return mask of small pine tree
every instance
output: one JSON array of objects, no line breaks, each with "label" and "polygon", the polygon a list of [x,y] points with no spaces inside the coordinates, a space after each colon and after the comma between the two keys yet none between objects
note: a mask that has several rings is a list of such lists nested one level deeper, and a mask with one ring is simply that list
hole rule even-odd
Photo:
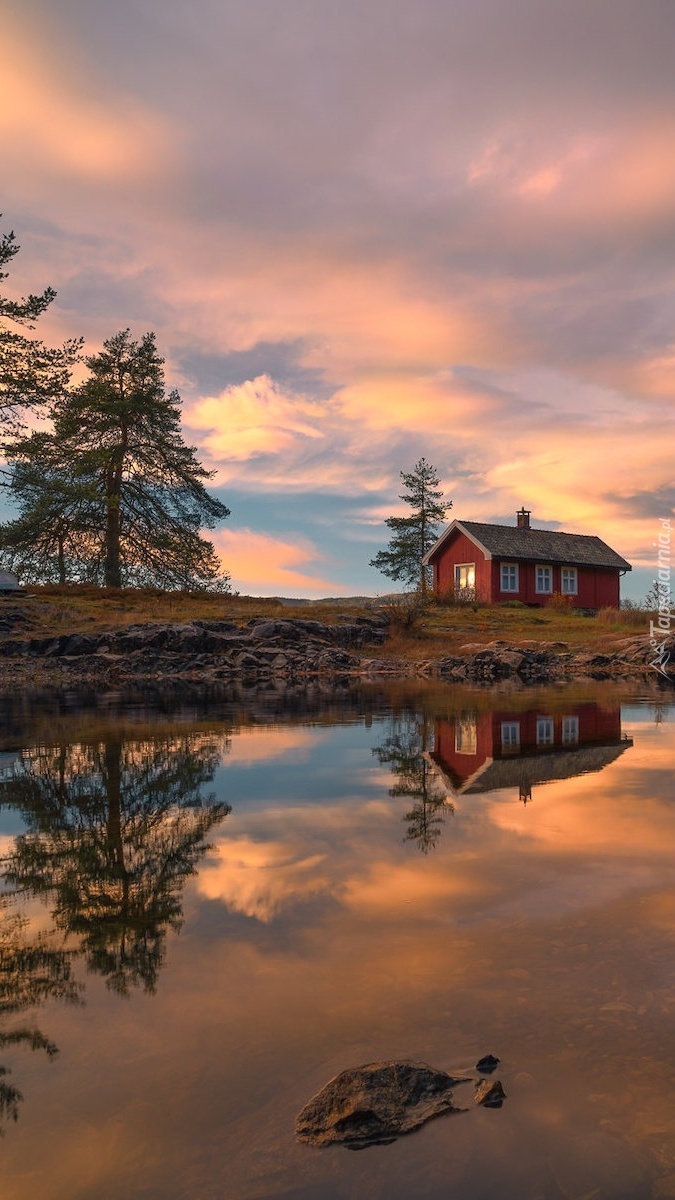
[{"label": "small pine tree", "polygon": [[424,595],[428,587],[428,569],[422,565],[422,559],[438,538],[439,524],[444,521],[452,503],[451,499],[445,502],[436,470],[422,457],[415,465],[411,472],[400,472],[405,491],[398,497],[413,508],[411,515],[406,517],[390,517],[384,521],[394,534],[386,549],[380,551],[369,563],[386,576],[418,589]]}]

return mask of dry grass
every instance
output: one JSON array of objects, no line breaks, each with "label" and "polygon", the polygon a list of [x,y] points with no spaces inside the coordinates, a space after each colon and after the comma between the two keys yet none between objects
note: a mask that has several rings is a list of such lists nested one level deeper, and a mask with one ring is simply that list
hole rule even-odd
[{"label": "dry grass", "polygon": [[459,653],[467,645],[477,646],[500,640],[517,645],[564,643],[571,650],[588,649],[605,653],[625,638],[648,632],[648,618],[644,612],[605,610],[596,617],[585,616],[565,608],[510,608],[494,605],[473,606],[465,605],[452,607],[430,604],[411,626],[404,628],[395,626],[380,656],[410,660],[433,659]]},{"label": "dry grass", "polygon": [[28,598],[0,598],[0,618],[3,606],[23,608],[27,622],[26,630],[36,635],[100,631],[151,621],[183,623],[195,619],[220,619],[242,624],[257,616],[314,619],[326,624],[379,611],[390,616],[390,635],[384,646],[376,651],[378,657],[417,661],[437,658],[460,652],[466,644],[481,645],[498,640],[520,645],[563,642],[571,649],[590,648],[602,653],[623,639],[648,630],[648,615],[632,610],[602,610],[597,617],[587,617],[565,609],[534,609],[523,607],[424,604],[393,601],[373,607],[372,603],[347,601],[283,604],[277,599],[133,589],[107,590],[91,587],[51,587],[36,588]]},{"label": "dry grass", "polygon": [[355,617],[371,611],[364,606],[351,604],[329,603],[286,605],[275,599],[221,595],[213,593],[165,592],[153,589],[104,589],[88,586],[46,586],[33,588],[29,596],[16,598],[9,596],[0,598],[0,618],[4,606],[14,609],[20,605],[28,622],[27,628],[36,635],[59,634],[66,632],[97,632],[145,622],[164,622],[181,623],[197,619],[227,620],[243,625],[253,617],[266,616],[300,617],[318,620],[327,624],[334,623],[345,613]]}]

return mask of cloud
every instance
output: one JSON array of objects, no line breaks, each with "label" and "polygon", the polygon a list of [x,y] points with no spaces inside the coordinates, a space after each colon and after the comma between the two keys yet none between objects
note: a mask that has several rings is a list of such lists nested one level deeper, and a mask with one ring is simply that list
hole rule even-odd
[{"label": "cloud", "polygon": [[304,539],[286,541],[247,529],[228,530],[224,528],[211,536],[226,569],[231,573],[233,587],[245,594],[301,596],[334,594],[339,595],[346,590],[344,584],[301,569],[305,566],[322,563],[322,556],[316,547]]},{"label": "cloud", "polygon": [[320,427],[324,409],[320,403],[296,396],[288,398],[267,375],[227,388],[220,396],[205,398],[186,410],[184,416],[189,428],[201,432],[202,444],[210,458],[217,461],[245,460],[253,457],[286,451],[298,440],[324,438]]},{"label": "cloud", "polygon": [[0,88],[0,122],[5,170],[19,166],[32,181],[49,170],[60,176],[97,186],[115,187],[133,181],[135,187],[152,177],[165,163],[170,140],[169,122],[130,94],[117,96],[114,106],[88,89],[88,70],[71,47],[61,40],[56,57],[52,48],[28,37],[10,17],[3,28],[4,62]]}]

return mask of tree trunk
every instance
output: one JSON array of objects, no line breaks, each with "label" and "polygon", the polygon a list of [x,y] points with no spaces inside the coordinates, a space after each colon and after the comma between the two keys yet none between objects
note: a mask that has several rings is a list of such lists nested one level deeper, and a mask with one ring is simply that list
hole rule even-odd
[{"label": "tree trunk", "polygon": [[104,568],[104,587],[109,588],[118,588],[122,587],[121,572],[120,545],[120,510],[117,498],[108,496],[107,501],[106,526],[106,552]]},{"label": "tree trunk", "polygon": [[115,453],[115,457],[106,474],[106,528],[104,576],[104,587],[109,588],[120,588],[122,584],[120,536],[121,532],[121,492],[124,460],[127,444],[127,430],[125,426],[122,430],[121,443]]},{"label": "tree trunk", "polygon": [[105,767],[105,784],[107,795],[107,856],[109,868],[114,875],[123,880],[126,874],[124,860],[124,847],[122,827],[122,804],[121,789],[122,767],[122,744],[118,742],[105,743],[104,761]]},{"label": "tree trunk", "polygon": [[65,585],[66,581],[64,542],[63,536],[58,536],[58,568],[59,584]]}]

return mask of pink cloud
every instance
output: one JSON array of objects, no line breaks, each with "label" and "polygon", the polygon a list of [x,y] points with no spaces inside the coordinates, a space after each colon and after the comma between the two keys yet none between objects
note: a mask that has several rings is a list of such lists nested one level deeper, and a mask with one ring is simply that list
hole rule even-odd
[{"label": "pink cloud", "polygon": [[246,594],[304,596],[338,595],[347,591],[344,584],[306,571],[301,568],[322,562],[322,556],[308,539],[283,541],[272,536],[247,529],[227,530],[217,530],[212,538],[225,567],[231,574],[234,588]]}]

